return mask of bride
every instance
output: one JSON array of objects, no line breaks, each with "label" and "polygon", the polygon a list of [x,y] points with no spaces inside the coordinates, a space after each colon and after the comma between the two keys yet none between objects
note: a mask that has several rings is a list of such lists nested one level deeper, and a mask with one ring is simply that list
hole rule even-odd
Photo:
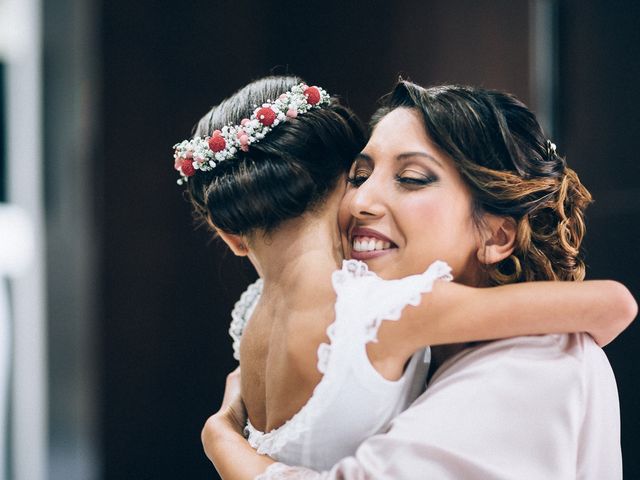
[{"label": "bride", "polygon": [[[239,307],[234,327],[242,336],[239,353],[242,370],[242,397],[248,413],[247,432],[252,446],[278,460],[319,470],[328,469],[341,458],[352,454],[364,439],[388,428],[390,420],[419,396],[426,372],[426,346],[529,334],[589,331],[601,343],[606,343],[633,319],[633,302],[625,288],[613,282],[505,284],[525,280],[571,280],[583,277],[583,267],[577,255],[582,235],[582,213],[590,197],[529,117],[526,131],[511,131],[510,143],[499,144],[499,135],[486,135],[496,145],[455,144],[437,145],[425,131],[415,106],[403,105],[381,112],[371,141],[360,155],[364,137],[355,116],[318,87],[308,87],[295,77],[269,77],[246,86],[202,118],[194,138],[176,145],[175,164],[197,210],[236,254],[248,256],[262,279],[247,294],[260,299],[254,305],[247,296]],[[378,200],[358,206],[359,191],[376,178]],[[505,172],[493,186],[472,183],[492,181],[490,168]],[[342,238],[336,218],[340,204],[349,206],[350,214],[341,214]],[[380,277],[356,260],[341,262],[344,250],[351,257],[364,260]],[[490,165],[475,165],[465,149],[483,158]],[[357,154],[346,191],[344,177]],[[463,89],[456,91],[462,98],[473,95]],[[500,195],[490,189],[515,189]]]}]

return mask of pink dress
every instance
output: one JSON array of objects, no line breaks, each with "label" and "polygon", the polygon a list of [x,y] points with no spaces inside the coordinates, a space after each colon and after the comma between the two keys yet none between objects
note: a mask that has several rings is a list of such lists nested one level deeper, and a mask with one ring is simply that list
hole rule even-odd
[{"label": "pink dress", "polygon": [[394,419],[387,432],[373,436],[360,445],[356,452],[323,471],[292,467],[277,462],[256,479],[262,480],[377,479],[411,480],[416,479],[457,480],[462,479],[505,480],[618,480],[622,478],[619,406],[614,376],[605,354],[587,334],[520,337],[488,343],[464,351],[449,360],[436,372],[427,389],[409,408]]}]

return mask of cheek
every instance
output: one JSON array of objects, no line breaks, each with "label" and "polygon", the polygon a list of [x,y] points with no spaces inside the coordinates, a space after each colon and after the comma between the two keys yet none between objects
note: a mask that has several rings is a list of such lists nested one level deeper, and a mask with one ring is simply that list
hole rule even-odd
[{"label": "cheek", "polygon": [[413,198],[406,201],[397,211],[403,218],[404,222],[408,227],[407,231],[412,231],[415,235],[427,238],[433,238],[449,230],[449,227],[452,222],[452,215],[458,209],[454,206],[450,204],[447,198],[441,195],[431,195],[426,195],[422,198]]},{"label": "cheek", "polygon": [[414,246],[425,254],[425,260],[432,259],[439,259],[456,264],[453,268],[461,266],[472,253],[475,242],[475,237],[469,204],[462,199],[445,195],[434,195],[427,200],[429,201],[415,202],[406,206],[406,211],[411,213],[412,220],[408,219],[412,228],[409,229],[413,238]]},{"label": "cheek", "polygon": [[349,206],[354,193],[354,189],[348,188],[339,206],[338,213],[338,222],[341,234],[343,235],[346,234],[348,228],[351,221],[352,217]]}]

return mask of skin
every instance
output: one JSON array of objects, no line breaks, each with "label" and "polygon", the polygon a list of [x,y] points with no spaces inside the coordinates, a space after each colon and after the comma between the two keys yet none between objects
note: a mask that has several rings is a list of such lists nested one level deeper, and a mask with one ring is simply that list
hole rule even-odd
[{"label": "skin", "polygon": [[[268,431],[281,425],[306,403],[321,376],[316,367],[316,351],[319,343],[327,341],[326,328],[333,319],[335,295],[331,282],[331,274],[339,267],[342,257],[336,213],[344,192],[345,180],[328,197],[322,208],[286,221],[271,233],[257,232],[245,238],[220,232],[221,236],[237,255],[247,255],[264,281],[262,295],[244,332],[240,352],[245,373],[242,378],[242,388],[252,424],[261,431]],[[293,332],[287,336],[281,332]],[[294,332],[305,332],[301,336]]]},{"label": "skin", "polygon": [[[345,256],[366,262],[369,268],[386,280],[423,272],[425,266],[438,259],[446,260],[452,268],[456,282],[474,286],[482,285],[478,253],[482,246],[482,234],[492,233],[479,231],[473,220],[471,211],[472,199],[470,191],[458,173],[452,160],[440,152],[427,136],[418,114],[412,110],[401,108],[391,112],[379,122],[369,142],[353,164],[349,179],[350,183],[339,209],[339,223],[345,239]],[[391,248],[372,254],[353,251],[353,241],[360,228],[370,229],[366,237],[379,235],[391,240]]]},{"label": "skin", "polygon": [[[515,224],[508,220],[486,214],[480,227],[472,216],[472,194],[458,172],[452,159],[440,151],[427,135],[419,114],[412,109],[400,108],[389,113],[378,123],[370,140],[355,161],[349,175],[349,185],[339,209],[339,219],[345,256],[363,261],[382,278],[391,279],[421,273],[425,266],[438,259],[445,259],[451,267],[457,283],[473,286],[484,286],[486,282],[482,274],[482,264],[497,262],[511,254],[515,237]],[[354,241],[363,238],[376,238],[390,243],[390,248],[370,253],[354,251]],[[458,344],[434,349],[434,364],[439,364],[465,346]],[[380,344],[368,346],[370,357],[380,357],[385,346]],[[393,336],[394,342],[406,332],[399,332]],[[385,325],[383,331],[397,329],[392,325]],[[397,374],[397,367],[387,367]]]},{"label": "skin", "polygon": [[[635,317],[637,306],[625,288],[614,282],[540,282],[485,289],[469,288],[487,286],[483,271],[484,265],[497,262],[512,254],[515,237],[515,223],[509,218],[486,215],[477,223],[472,214],[472,196],[451,159],[438,150],[426,134],[421,119],[414,111],[400,108],[391,112],[378,123],[369,142],[354,164],[349,176],[349,185],[340,204],[338,217],[345,256],[365,261],[381,278],[392,279],[423,272],[436,259],[445,260],[452,268],[457,284],[438,282],[432,293],[424,296],[420,307],[407,307],[401,322],[384,322],[379,331],[378,342],[366,345],[371,364],[387,379],[400,377],[405,360],[421,345],[454,341],[464,338],[480,340],[494,337],[486,332],[514,327],[514,304],[527,305],[532,301],[532,288],[541,288],[548,303],[556,306],[547,313],[561,318],[570,314],[578,319],[593,315],[594,308],[610,314],[609,305],[592,302],[580,312],[585,298],[603,297],[603,289],[609,292],[606,296],[618,310],[611,317],[625,318],[619,325],[621,331]],[[206,453],[224,478],[253,478],[274,461],[253,451],[239,433],[244,423],[242,404],[238,395],[229,392],[238,388],[238,372],[230,376],[225,403],[219,412],[208,420],[202,432],[202,438]],[[513,335],[532,333],[530,325],[546,315],[541,312],[521,309],[515,317],[527,327],[522,332],[512,331]],[[478,325],[469,326],[468,319],[476,317],[486,308],[492,310],[491,323],[478,329]],[[372,252],[359,252],[355,242],[379,240],[386,248]],[[437,364],[464,346],[458,345],[433,352]],[[429,332],[425,334],[424,324],[425,311],[429,312]],[[586,329],[576,323],[576,330],[566,324],[564,331],[578,331]],[[265,247],[253,238],[254,253]],[[316,355],[310,355],[309,366],[314,367]],[[553,331],[550,323],[539,332]],[[446,337],[451,330],[456,332],[456,338]],[[251,259],[260,262],[261,253]],[[305,352],[315,351],[305,344]],[[596,321],[605,323],[606,315]],[[303,331],[312,329],[310,322]]]}]

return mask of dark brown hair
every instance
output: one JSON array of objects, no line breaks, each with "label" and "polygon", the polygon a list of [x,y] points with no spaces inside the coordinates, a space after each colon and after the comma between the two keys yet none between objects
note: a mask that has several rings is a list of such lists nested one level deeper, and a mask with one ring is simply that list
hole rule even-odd
[{"label": "dark brown hair", "polygon": [[[356,154],[363,148],[365,141],[364,129],[355,114],[332,97],[330,105],[312,110],[277,126],[259,142],[252,144],[248,152],[239,151],[236,158],[219,163],[211,172],[198,171],[188,182],[188,193],[197,215],[209,224],[229,233],[246,234],[258,229],[269,232],[286,220],[297,217],[320,203],[335,186],[338,179],[347,172]],[[249,117],[257,105],[270,101],[303,81],[299,78],[290,76],[264,77],[247,85],[211,109],[199,122],[193,136],[206,136],[228,124],[239,124],[242,119]]]},{"label": "dark brown hair", "polygon": [[383,99],[382,105],[372,119],[372,127],[385,115],[396,108],[409,108],[418,111],[422,117],[428,136],[442,151],[453,159],[459,172],[471,190],[474,201],[474,216],[478,222],[484,212],[512,218],[517,222],[516,246],[513,255],[499,263],[487,267],[489,283],[496,285],[521,281],[544,280],[583,280],[585,273],[580,247],[585,231],[584,212],[592,197],[545,135],[535,116],[521,101],[507,93],[472,87],[452,85],[424,88],[407,81],[400,81],[389,95]]}]

